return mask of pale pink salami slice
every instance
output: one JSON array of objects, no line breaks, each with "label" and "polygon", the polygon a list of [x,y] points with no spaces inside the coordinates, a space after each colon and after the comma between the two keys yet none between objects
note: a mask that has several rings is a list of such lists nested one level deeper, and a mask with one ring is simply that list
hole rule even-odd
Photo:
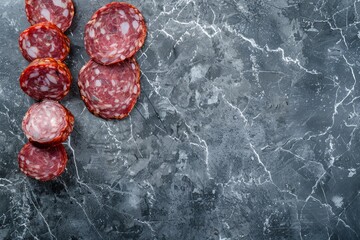
[{"label": "pale pink salami slice", "polygon": [[96,11],[86,26],[84,39],[85,43],[85,47],[88,53],[93,60],[101,64],[108,65],[122,61],[127,58],[132,57],[144,44],[147,32],[147,28],[143,16],[137,8],[127,3],[119,2],[114,2],[106,5]]},{"label": "pale pink salami slice", "polygon": [[69,92],[72,81],[72,77],[70,71],[65,64],[59,61],[49,58],[44,59],[38,59],[32,62],[22,73],[19,79],[20,85],[23,91],[28,95],[33,98],[37,100],[49,99],[56,100],[61,100]]},{"label": "pale pink salami slice", "polygon": [[42,22],[50,22],[56,25],[60,29],[64,32],[69,28],[72,22],[74,15],[74,5],[72,0],[25,0],[25,9],[28,20],[32,25]]},{"label": "pale pink salami slice", "polygon": [[97,116],[107,119],[121,119],[129,115],[135,104],[140,93],[140,70],[135,58],[131,58],[122,62],[107,66],[99,64],[92,60],[89,61],[80,71],[78,80],[78,84],[82,98],[90,112]]},{"label": "pale pink salami slice", "polygon": [[22,32],[19,38],[19,47],[21,52],[25,59],[32,61],[36,59],[43,58],[53,58],[61,61],[65,60],[68,55],[70,51],[70,41],[67,36],[62,33],[60,29],[53,24],[48,22],[43,22],[30,27]]},{"label": "pale pink salami slice", "polygon": [[22,128],[25,134],[29,141],[38,146],[47,146],[56,145],[61,143],[65,141],[73,130],[74,121],[74,117],[69,110],[68,110],[58,102],[51,100],[45,100],[41,102],[33,104],[28,110],[22,122]]},{"label": "pale pink salami slice", "polygon": [[66,151],[62,144],[55,146],[47,148],[39,148],[35,146],[30,143],[26,143],[20,151],[18,155],[18,161],[19,167],[22,172],[28,176],[40,181],[47,181],[52,180],[60,175],[64,172],[68,159]]}]

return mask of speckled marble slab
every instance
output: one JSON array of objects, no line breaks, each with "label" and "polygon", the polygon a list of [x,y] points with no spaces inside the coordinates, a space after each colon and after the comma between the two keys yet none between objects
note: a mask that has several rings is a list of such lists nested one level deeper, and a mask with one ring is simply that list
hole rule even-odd
[{"label": "speckled marble slab", "polygon": [[19,52],[17,42],[19,34],[28,27],[23,0],[1,0],[0,8],[0,239],[147,239],[205,239],[318,239],[360,239],[360,223],[359,129],[360,95],[359,89],[360,69],[360,2],[355,0],[165,0],[129,1],[141,10],[147,21],[149,33],[145,46],[137,55],[142,71],[142,93],[136,107],[129,117],[121,121],[105,121],[90,114],[80,98],[76,83],[79,70],[88,60],[83,41],[83,29],[93,12],[110,0],[75,0],[76,14],[72,27],[66,32],[72,41],[71,53],[66,62],[72,71],[74,81],[71,92],[62,102],[76,117],[75,129],[65,146],[69,155],[69,162],[66,172],[54,182],[40,183],[21,174],[17,165],[17,154],[26,140],[20,126],[24,114],[33,101],[22,92],[19,86],[18,77],[27,64]]}]

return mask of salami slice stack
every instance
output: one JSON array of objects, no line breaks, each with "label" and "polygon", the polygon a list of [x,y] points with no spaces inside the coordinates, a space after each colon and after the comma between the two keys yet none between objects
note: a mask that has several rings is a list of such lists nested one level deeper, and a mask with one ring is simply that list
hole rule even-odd
[{"label": "salami slice stack", "polygon": [[92,59],[80,70],[78,84],[81,96],[88,110],[95,115],[107,119],[121,119],[129,115],[136,103],[140,93],[140,69],[134,57],[136,53],[143,45],[145,41],[147,33],[147,28],[144,18],[139,10],[135,7],[127,3],[121,2],[114,2],[106,5],[97,10],[86,25],[84,39],[86,51]]},{"label": "salami slice stack", "polygon": [[65,60],[69,54],[70,50],[70,40],[63,32],[67,30],[71,25],[74,14],[74,6],[72,0],[25,0],[25,8],[28,20],[33,25],[21,33],[19,37],[19,47],[21,52],[25,59],[31,62],[21,75],[19,80],[22,90],[28,95],[36,100],[51,99],[60,101],[69,92],[72,79],[71,74],[65,64],[60,62]]},{"label": "salami slice stack", "polygon": [[63,62],[69,54],[70,50],[70,40],[64,33],[71,25],[74,14],[74,6],[72,0],[25,0],[25,9],[28,20],[32,26],[23,31],[19,37],[19,47],[22,54],[25,59],[31,62],[28,66],[22,73],[19,79],[21,89],[29,96],[37,101],[42,101],[32,105],[28,110],[22,122],[22,128],[29,141],[20,151],[18,157],[19,166],[21,171],[28,176],[41,181],[46,181],[54,179],[63,173],[68,159],[65,148],[62,144],[69,136],[73,130],[74,122],[74,117],[69,110],[57,102],[65,97],[69,92],[72,81],[71,72]]},{"label": "salami slice stack", "polygon": [[[70,40],[64,33],[71,25],[74,15],[74,5],[72,0],[25,0],[25,10],[29,22],[32,26],[22,32],[19,37],[19,49],[25,59],[31,62],[21,75],[19,79],[21,89],[29,96],[38,102],[33,104],[26,113],[22,122],[22,128],[29,142],[25,144],[18,154],[18,162],[20,170],[26,175],[40,181],[46,181],[53,180],[64,172],[68,159],[65,148],[62,144],[70,135],[74,127],[74,116],[69,110],[58,102],[68,94],[72,81],[71,73],[64,63],[70,52]],[[95,12],[85,26],[84,41],[85,48],[91,59],[79,72],[78,85],[81,97],[89,111],[95,115],[104,119],[122,119],[128,116],[134,107],[140,94],[140,68],[136,60],[135,55],[145,43],[147,32],[146,24],[143,16],[137,8],[130,4],[122,2],[112,2],[102,7]]]}]

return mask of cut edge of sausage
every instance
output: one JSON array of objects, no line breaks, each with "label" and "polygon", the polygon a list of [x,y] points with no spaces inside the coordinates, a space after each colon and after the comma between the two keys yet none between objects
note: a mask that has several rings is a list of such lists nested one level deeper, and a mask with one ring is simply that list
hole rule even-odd
[{"label": "cut edge of sausage", "polygon": [[[75,121],[73,114],[65,107],[56,101],[47,99],[43,101],[38,103],[33,104],[28,110],[25,115],[22,122],[22,128],[26,136],[32,144],[36,145],[38,147],[45,147],[54,146],[60,144],[65,141],[69,136],[73,130],[74,124],[74,119]],[[56,104],[56,106],[62,110],[64,119],[63,118],[64,125],[62,128],[57,130],[57,134],[49,140],[42,140],[37,138],[35,139],[27,128],[31,117],[32,117],[31,112],[34,109],[40,106],[39,105],[47,103],[48,102],[50,102]]]},{"label": "cut edge of sausage", "polygon": [[[71,27],[75,13],[75,8],[73,0],[69,0],[70,2],[70,7],[68,15],[70,19],[71,20],[68,20],[66,25],[59,28],[62,32],[65,32]],[[32,18],[30,15],[29,8],[32,7],[32,4],[27,3],[34,0],[25,0],[25,10],[28,22],[32,25],[45,22],[51,22],[49,21],[40,21],[40,22],[32,20]],[[56,23],[52,22],[51,23],[57,26]]]},{"label": "cut edge of sausage", "polygon": [[[47,148],[40,148],[34,145],[30,142],[27,142],[18,153],[18,163],[20,171],[27,176],[43,182],[53,180],[63,174],[66,168],[68,160],[68,156],[65,148],[62,144]],[[34,153],[36,151],[44,152],[49,150],[53,151],[57,151],[60,156],[57,170],[54,172],[44,173],[44,170],[41,170],[41,165],[36,164],[30,159],[30,155],[27,154],[28,148],[34,148],[29,151]],[[60,167],[59,165],[60,162]]]},{"label": "cut edge of sausage", "polygon": [[[92,16],[85,26],[84,41],[85,49],[90,58],[96,62],[103,65],[110,65],[118,63],[134,57],[138,51],[142,48],[145,43],[147,35],[147,27],[145,19],[143,15],[139,9],[133,5],[129,3],[123,2],[112,2],[103,6],[96,11]],[[109,8],[118,5],[126,6],[130,9],[134,9],[134,10],[137,14],[141,15],[142,19],[141,25],[143,30],[142,31],[139,39],[139,43],[134,48],[128,56],[124,56],[124,58],[120,58],[107,63],[107,62],[102,61],[94,56],[97,53],[91,53],[88,44],[86,40],[87,36],[86,32],[88,27],[96,22],[96,19],[101,12],[105,11]]]},{"label": "cut edge of sausage", "polygon": [[[137,75],[136,80],[136,84],[139,90],[137,96],[129,104],[131,107],[126,114],[121,114],[120,116],[116,117],[117,116],[111,117],[107,117],[103,116],[100,112],[98,113],[97,114],[96,109],[92,109],[90,102],[87,97],[82,94],[83,89],[79,81],[78,82],[78,86],[81,98],[85,104],[85,105],[90,113],[105,120],[121,120],[129,116],[130,112],[131,113],[135,106],[141,93],[141,86],[140,82],[141,76],[140,67],[138,63],[134,57],[126,59],[126,61],[130,61],[135,64],[136,67],[135,67]],[[81,68],[81,69],[79,73],[79,78],[81,77],[80,76],[86,68],[88,68],[92,62],[93,61],[98,64],[100,64],[91,59]],[[117,63],[115,64],[121,64],[121,62]]]},{"label": "cut edge of sausage", "polygon": [[63,47],[66,51],[62,51],[63,55],[63,57],[55,60],[63,61],[67,58],[70,52],[70,40],[57,26],[50,22],[40,22],[29,27],[22,32],[20,34],[18,40],[18,46],[21,53],[26,60],[30,62],[35,60],[37,59],[46,58],[50,58],[48,57],[31,57],[29,53],[22,47],[25,36],[30,34],[31,31],[35,31],[37,28],[42,27],[47,28],[47,30],[52,30],[54,31],[59,35],[57,36],[63,39],[65,44],[64,43]]},{"label": "cut edge of sausage", "polygon": [[[51,58],[44,58],[42,59],[36,59],[32,62],[30,63],[26,69],[24,69],[19,78],[19,84],[24,93],[38,101],[41,100],[48,99],[58,101],[65,97],[69,92],[71,87],[72,82],[73,80],[72,75],[68,67],[62,62],[58,60]],[[55,70],[58,74],[62,74],[64,77],[68,79],[69,83],[67,87],[57,98],[53,97],[53,98],[49,97],[39,98],[36,97],[27,90],[24,85],[25,80],[26,82],[31,75],[32,73],[38,69],[44,69],[44,68],[48,70]]]}]

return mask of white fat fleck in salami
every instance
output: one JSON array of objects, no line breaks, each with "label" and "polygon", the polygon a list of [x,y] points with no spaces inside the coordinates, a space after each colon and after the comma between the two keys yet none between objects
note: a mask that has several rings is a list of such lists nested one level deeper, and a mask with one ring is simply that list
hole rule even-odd
[{"label": "white fat fleck in salami", "polygon": [[26,114],[22,122],[22,128],[25,134],[30,142],[43,146],[47,146],[56,145],[66,140],[72,131],[73,130],[74,118],[70,111],[68,110],[59,103],[55,101],[49,100],[45,100],[41,102],[33,104],[29,109]]},{"label": "white fat fleck in salami", "polygon": [[66,8],[63,12],[63,16],[66,17],[68,17],[69,13],[69,10],[67,9]]},{"label": "white fat fleck in salami", "polygon": [[101,80],[96,80],[95,82],[95,86],[98,87],[102,86],[101,85]]},{"label": "white fat fleck in salami", "polygon": [[92,59],[100,64],[107,65],[123,61],[124,59],[132,57],[144,44],[147,32],[146,24],[139,10],[130,4],[122,2],[114,2],[106,5],[98,10],[92,17],[85,27],[85,34],[84,38],[86,50]]},{"label": "white fat fleck in salami", "polygon": [[50,13],[48,9],[44,8],[45,9],[41,9],[41,14],[47,21],[51,21],[51,18]]},{"label": "white fat fleck in salami", "polygon": [[29,56],[33,59],[39,58],[38,57],[39,49],[36,47],[32,47],[34,46],[27,48],[26,51]]},{"label": "white fat fleck in salami", "polygon": [[136,29],[139,27],[139,22],[137,21],[133,21],[132,24],[133,28]]},{"label": "white fat fleck in salami", "polygon": [[57,84],[58,83],[57,76],[49,74],[48,72],[46,75],[46,78],[52,83]]},{"label": "white fat fleck in salami", "polygon": [[140,70],[135,58],[130,58],[122,62],[107,66],[99,64],[92,60],[91,60],[84,66],[80,72],[78,80],[78,84],[82,98],[90,112],[105,119],[120,119],[126,117],[131,111],[135,105],[140,92]]},{"label": "white fat fleck in salami", "polygon": [[124,22],[120,24],[121,28],[121,32],[124,36],[125,35],[128,33],[129,29],[129,27],[130,27],[128,22]]},{"label": "white fat fleck in salami", "polygon": [[36,100],[50,99],[59,101],[68,94],[71,86],[72,80],[71,72],[64,63],[50,58],[43,59],[38,59],[32,62],[22,73],[19,79],[22,90],[28,95]]},{"label": "white fat fleck in salami", "polygon": [[23,56],[29,61],[32,61],[39,58],[48,58],[50,57],[62,61],[68,56],[70,49],[70,41],[67,36],[64,35],[59,28],[57,28],[54,24],[47,22],[43,22],[30,27],[21,33],[19,39],[19,46]]},{"label": "white fat fleck in salami", "polygon": [[52,1],[54,5],[59,7],[62,8],[67,8],[67,4],[66,1],[58,0],[52,0]]},{"label": "white fat fleck in salami", "polygon": [[66,151],[63,145],[59,145],[47,148],[40,148],[30,143],[26,143],[20,151],[18,155],[18,164],[21,171],[28,176],[41,181],[48,181],[53,179],[59,176],[64,172],[68,159]]},{"label": "white fat fleck in salami", "polygon": [[37,71],[32,73],[29,75],[29,79],[30,78],[38,77],[39,76],[39,72]]},{"label": "white fat fleck in salami", "polygon": [[94,29],[90,29],[89,31],[89,35],[92,39],[93,37],[94,39],[95,35]]},{"label": "white fat fleck in salami", "polygon": [[45,86],[41,86],[40,89],[40,91],[44,92],[49,90],[49,87]]},{"label": "white fat fleck in salami", "polygon": [[72,22],[74,14],[74,6],[72,0],[39,0],[35,1],[29,0],[25,0],[25,8],[28,20],[32,25],[42,22],[47,22],[45,21],[51,22],[54,24],[64,32],[69,28]]}]

